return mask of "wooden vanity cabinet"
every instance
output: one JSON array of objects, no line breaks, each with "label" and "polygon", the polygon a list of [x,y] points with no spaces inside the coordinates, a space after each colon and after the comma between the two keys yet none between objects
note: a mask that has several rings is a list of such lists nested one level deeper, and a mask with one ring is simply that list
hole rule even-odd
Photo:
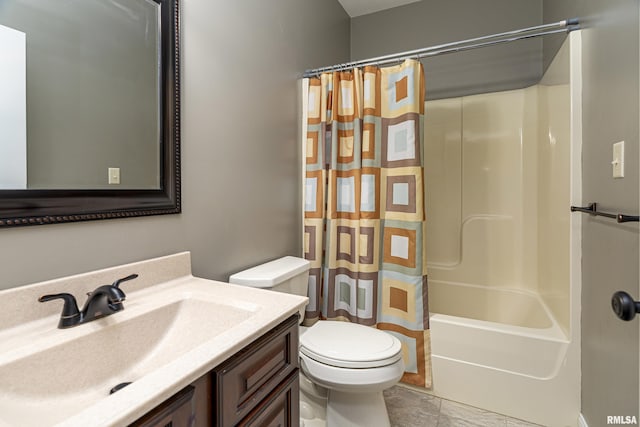
[{"label": "wooden vanity cabinet", "polygon": [[200,379],[185,388],[131,425],[137,427],[202,427],[206,426],[227,427],[235,426],[258,427],[297,427],[299,423],[299,388],[298,333],[298,315],[296,314],[280,324],[244,348]]}]

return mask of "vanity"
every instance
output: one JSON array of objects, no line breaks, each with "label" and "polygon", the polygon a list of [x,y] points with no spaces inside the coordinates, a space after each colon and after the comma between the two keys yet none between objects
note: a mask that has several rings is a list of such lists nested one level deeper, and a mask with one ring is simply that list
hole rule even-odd
[{"label": "vanity", "polygon": [[[299,425],[298,356],[298,310],[306,304],[306,298],[197,278],[191,274],[190,254],[187,252],[3,291],[0,303],[0,426],[167,426],[230,426]],[[38,298],[44,294],[68,292],[80,300],[98,286],[132,274],[140,276],[121,285],[126,297],[124,310],[71,328],[59,329],[58,324],[62,308],[62,302],[39,303]]]}]

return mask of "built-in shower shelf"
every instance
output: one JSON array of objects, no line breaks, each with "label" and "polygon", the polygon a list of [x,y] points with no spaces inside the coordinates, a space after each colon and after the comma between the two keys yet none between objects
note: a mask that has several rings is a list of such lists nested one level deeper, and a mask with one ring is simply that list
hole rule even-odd
[{"label": "built-in shower shelf", "polygon": [[639,216],[635,216],[619,213],[615,214],[603,212],[597,210],[597,203],[592,203],[585,207],[581,207],[571,206],[571,212],[580,212],[587,213],[593,216],[602,216],[607,218],[616,219],[617,223],[634,222],[638,222],[640,218]]}]

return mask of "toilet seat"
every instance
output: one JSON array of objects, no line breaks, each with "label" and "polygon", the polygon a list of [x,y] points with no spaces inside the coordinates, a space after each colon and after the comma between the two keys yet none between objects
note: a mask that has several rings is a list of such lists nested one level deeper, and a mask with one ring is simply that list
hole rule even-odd
[{"label": "toilet seat", "polygon": [[404,363],[402,359],[398,360],[393,364],[375,368],[362,369],[354,368],[343,368],[331,366],[314,360],[301,353],[300,358],[302,373],[314,383],[329,390],[336,390],[346,392],[354,392],[358,393],[367,392],[376,392],[381,391],[392,386],[398,382],[404,373]]},{"label": "toilet seat", "polygon": [[395,363],[402,358],[400,341],[392,335],[371,327],[340,321],[318,321],[315,325],[309,328],[300,337],[300,353],[317,362],[334,367],[355,369],[384,367]]}]

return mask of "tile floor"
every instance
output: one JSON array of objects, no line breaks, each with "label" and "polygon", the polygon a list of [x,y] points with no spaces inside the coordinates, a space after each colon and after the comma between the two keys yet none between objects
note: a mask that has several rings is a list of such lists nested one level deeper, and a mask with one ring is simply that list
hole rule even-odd
[{"label": "tile floor", "polygon": [[539,427],[538,425],[505,416],[443,399],[399,385],[384,391],[384,395],[392,427]]}]

